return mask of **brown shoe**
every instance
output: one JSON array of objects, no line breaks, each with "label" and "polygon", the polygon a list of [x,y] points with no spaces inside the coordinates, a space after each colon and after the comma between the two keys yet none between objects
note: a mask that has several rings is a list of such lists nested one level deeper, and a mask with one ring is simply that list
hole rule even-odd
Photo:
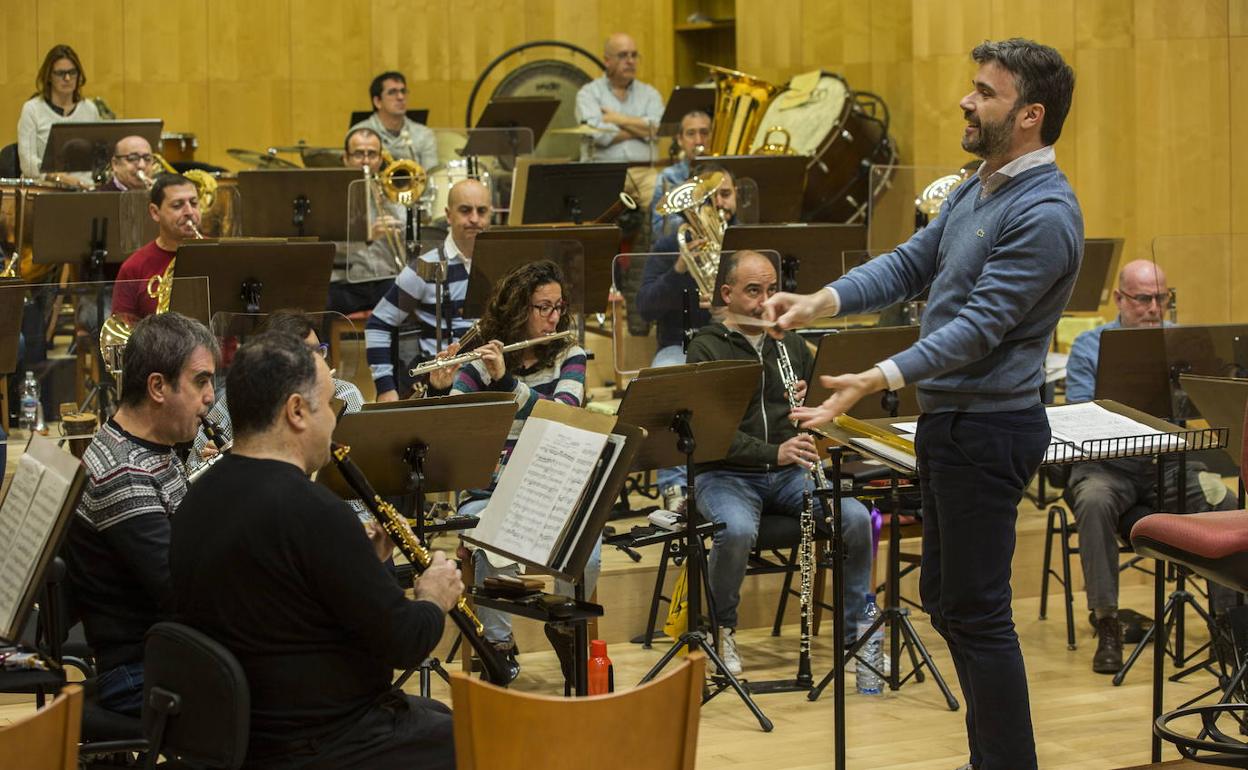
[{"label": "brown shoe", "polygon": [[1122,627],[1117,615],[1101,618],[1096,621],[1096,628],[1098,644],[1093,657],[1092,669],[1095,673],[1106,674],[1115,674],[1122,668],[1123,662],[1122,650],[1123,646],[1122,635]]}]

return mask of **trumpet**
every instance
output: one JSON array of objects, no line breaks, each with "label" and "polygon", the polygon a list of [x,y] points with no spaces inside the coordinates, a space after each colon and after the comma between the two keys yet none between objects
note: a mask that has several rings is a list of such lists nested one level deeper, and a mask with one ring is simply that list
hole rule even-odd
[{"label": "trumpet", "polygon": [[[479,348],[467,353],[440,359],[425,362],[409,370],[409,375],[414,377],[426,374],[439,369],[451,366],[459,366],[483,358],[483,353]],[[520,341],[503,346],[502,350],[504,354],[543,344],[572,339],[578,332],[574,329],[569,329],[564,331]]]}]

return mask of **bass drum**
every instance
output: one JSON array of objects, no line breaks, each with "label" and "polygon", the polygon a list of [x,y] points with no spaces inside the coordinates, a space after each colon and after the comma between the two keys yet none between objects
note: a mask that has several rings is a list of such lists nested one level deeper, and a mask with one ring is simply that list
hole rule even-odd
[{"label": "bass drum", "polygon": [[760,125],[760,134],[778,126],[789,132],[791,151],[811,158],[807,168],[802,210],[802,221],[853,223],[866,221],[870,197],[877,197],[885,187],[883,179],[870,191],[870,165],[894,165],[898,156],[888,133],[887,107],[877,96],[852,91],[840,75],[824,72],[804,97],[789,83],[789,89],[772,101]]},{"label": "bass drum", "polygon": [[544,59],[525,63],[508,73],[494,90],[491,98],[535,96],[559,99],[559,106],[533,152],[539,158],[578,158],[580,153],[580,137],[574,135],[552,134],[551,130],[561,128],[572,128],[578,125],[575,110],[577,92],[592,79],[585,71],[567,61]]}]

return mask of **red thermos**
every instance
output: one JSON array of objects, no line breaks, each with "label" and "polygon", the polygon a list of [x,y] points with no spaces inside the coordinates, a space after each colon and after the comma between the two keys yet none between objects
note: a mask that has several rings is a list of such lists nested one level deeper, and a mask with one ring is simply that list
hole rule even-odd
[{"label": "red thermos", "polygon": [[604,640],[591,640],[590,645],[590,657],[588,661],[588,695],[606,694],[613,691],[613,672],[611,662],[607,655],[607,646]]}]

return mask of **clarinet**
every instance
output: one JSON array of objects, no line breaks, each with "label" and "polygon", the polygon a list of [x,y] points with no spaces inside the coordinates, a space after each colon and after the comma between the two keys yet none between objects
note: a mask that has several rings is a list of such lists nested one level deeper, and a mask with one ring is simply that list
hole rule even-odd
[{"label": "clarinet", "polygon": [[[813,686],[810,660],[812,613],[812,594],[814,578],[814,517],[812,496],[810,492],[804,492],[803,507],[799,518],[800,538],[798,549],[800,584],[799,600],[800,614],[799,662],[796,683],[805,686]],[[778,366],[791,409],[802,405],[797,397],[797,376],[782,338],[776,342],[778,358]],[[827,489],[828,483],[820,461],[815,461],[808,467],[816,489]]]},{"label": "clarinet", "polygon": [[232,448],[232,442],[225,439],[219,425],[202,415],[200,421],[205,437],[209,439],[218,450],[217,454],[203,461],[195,468],[187,473],[187,484],[194,484],[214,465],[222,459]]},{"label": "clarinet", "polygon": [[[331,457],[346,482],[359,497],[375,519],[419,574],[431,564],[431,556],[407,526],[399,512],[389,503],[380,497],[357,466],[348,457],[350,447],[331,442]],[[482,625],[462,595],[448,613],[463,636],[476,652],[484,670],[483,678],[490,683],[504,687],[518,676],[518,666],[510,662],[484,638]]]}]

